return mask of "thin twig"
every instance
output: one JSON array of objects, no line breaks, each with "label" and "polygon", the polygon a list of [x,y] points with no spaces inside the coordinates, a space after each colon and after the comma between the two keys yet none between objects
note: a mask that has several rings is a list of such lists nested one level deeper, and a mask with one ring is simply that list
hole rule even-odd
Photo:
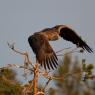
[{"label": "thin twig", "polygon": [[72,48],[70,47],[66,48],[60,50],[54,53],[58,53],[63,51],[64,50]]},{"label": "thin twig", "polygon": [[23,53],[24,52],[20,52],[20,51],[15,49],[14,43],[12,44],[11,44],[7,42],[7,43],[9,47],[10,48],[15,52],[19,54],[24,56],[27,63],[31,64],[31,65],[31,66],[35,67],[32,65],[32,62],[29,60],[29,56],[27,52]]},{"label": "thin twig", "polygon": [[10,44],[8,41],[7,43],[9,47],[10,48],[15,52],[21,55],[25,55],[26,57],[26,53],[23,53],[15,49],[14,44],[16,43]]},{"label": "thin twig", "polygon": [[78,51],[74,51],[78,48],[74,48],[74,49],[64,54],[59,54],[56,56],[63,56],[67,54],[75,53],[76,52],[80,52]]},{"label": "thin twig", "polygon": [[28,68],[24,66],[20,66],[15,64],[9,64],[5,67],[2,68],[6,68],[14,67],[19,68],[23,68],[31,71],[35,71],[34,70],[33,68],[29,68],[28,66]]},{"label": "thin twig", "polygon": [[46,88],[47,87],[51,80],[52,79],[48,79],[48,81],[47,81],[45,86],[44,87],[44,92]]}]

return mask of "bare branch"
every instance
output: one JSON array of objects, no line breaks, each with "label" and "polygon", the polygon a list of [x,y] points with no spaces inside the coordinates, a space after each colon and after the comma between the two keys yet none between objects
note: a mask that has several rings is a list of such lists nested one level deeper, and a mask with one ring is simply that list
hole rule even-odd
[{"label": "bare branch", "polygon": [[[73,76],[73,74],[68,73],[65,75],[63,76],[65,77],[51,76],[48,74],[50,73],[45,71],[45,72],[42,71],[41,73],[39,70],[39,63],[36,63],[33,67],[31,60],[30,62],[29,56],[27,52],[20,52],[19,50],[15,49],[15,45],[14,47],[15,43],[11,44],[10,44],[7,42],[8,45],[10,49],[11,49],[15,52],[23,56],[24,56],[24,65],[22,66],[14,64],[8,64],[7,68],[10,67],[23,68],[24,69],[24,73],[26,77],[27,73],[26,71],[28,70],[34,73],[34,76],[32,82],[27,86],[29,87],[24,87],[26,88],[22,91],[25,91],[26,94],[31,92],[32,91],[31,88],[32,90],[34,86],[34,95],[44,95],[44,92],[39,92],[38,89],[38,82],[39,74],[41,74],[45,79],[46,77],[47,81],[44,87],[44,91],[45,91],[49,83],[53,80],[62,80],[66,79],[66,77],[70,75]],[[62,49],[56,52],[56,54],[58,54],[57,56],[64,56],[64,55],[76,52],[80,52],[77,50],[77,47],[68,52],[64,54],[59,54],[61,52],[66,49],[70,49],[72,47],[67,47],[69,48]],[[31,64],[32,67],[30,67]]]},{"label": "bare branch", "polygon": [[25,60],[25,63],[31,64],[33,66],[31,61],[29,60],[29,56],[27,52],[23,52],[25,53],[18,51],[20,50],[15,49],[15,45],[14,47],[15,43],[11,44],[7,42],[7,43],[9,47],[10,48],[15,52],[23,56],[24,56]]},{"label": "bare branch", "polygon": [[72,47],[67,47],[69,48],[65,48],[60,50],[55,53],[57,53],[61,52],[67,49],[70,49]]},{"label": "bare branch", "polygon": [[[71,54],[71,53],[80,52],[80,51],[78,51],[77,49],[79,49],[77,47],[73,49],[72,50],[64,54],[58,54],[57,56],[63,56],[67,54]],[[77,51],[76,50],[77,50]]]},{"label": "bare branch", "polygon": [[35,95],[45,95],[44,92],[41,92],[37,91],[39,92]]},{"label": "bare branch", "polygon": [[48,79],[48,80],[45,85],[44,90],[45,92],[47,85],[48,87],[49,82],[50,84],[51,79]]},{"label": "bare branch", "polygon": [[33,72],[35,70],[32,68],[28,67],[28,68],[24,66],[22,66],[15,64],[9,64],[5,67],[7,68],[14,67],[19,68],[23,68],[29,70]]}]

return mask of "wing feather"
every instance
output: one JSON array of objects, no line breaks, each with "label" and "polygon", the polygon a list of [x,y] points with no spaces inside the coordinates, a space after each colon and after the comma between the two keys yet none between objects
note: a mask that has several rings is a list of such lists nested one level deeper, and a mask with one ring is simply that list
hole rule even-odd
[{"label": "wing feather", "polygon": [[47,66],[47,67],[50,71],[50,67],[49,58],[46,58]]},{"label": "wing feather", "polygon": [[[50,66],[53,70],[55,66],[56,68],[57,66],[52,65],[59,62],[58,61],[58,60],[56,55],[49,43],[47,38],[45,36],[38,33],[37,35],[37,33],[33,35],[28,38],[28,41],[30,45],[33,50],[33,51],[36,55],[36,58],[39,63],[44,66],[45,69],[48,69],[46,68],[50,69]],[[55,57],[56,61],[53,61],[52,59],[53,55]]]},{"label": "wing feather", "polygon": [[94,51],[86,44],[86,42],[81,39],[82,38],[78,36],[75,32],[75,31],[67,27],[65,27],[60,30],[60,34],[58,34],[62,37],[64,38],[62,39],[66,39],[64,40],[70,41],[75,44],[79,47],[83,48],[83,49],[88,51],[90,53]]}]

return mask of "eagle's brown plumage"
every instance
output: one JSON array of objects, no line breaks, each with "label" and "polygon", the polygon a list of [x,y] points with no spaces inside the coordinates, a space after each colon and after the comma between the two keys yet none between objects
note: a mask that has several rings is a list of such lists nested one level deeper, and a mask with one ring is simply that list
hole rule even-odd
[{"label": "eagle's brown plumage", "polygon": [[75,31],[65,25],[58,25],[56,26],[51,28],[47,28],[39,32],[37,32],[32,35],[28,38],[28,41],[30,45],[33,50],[33,51],[36,55],[36,58],[40,65],[41,64],[45,69],[49,68],[47,69],[52,69],[50,68],[54,69],[54,67],[57,68],[58,62],[57,56],[56,55],[49,43],[49,41],[58,40],[59,38],[60,37],[61,37],[66,40],[72,42],[72,43],[77,45],[79,47],[83,48],[83,49],[88,51],[89,53],[93,52],[91,48],[86,44],[87,43],[83,41],[75,32]]}]

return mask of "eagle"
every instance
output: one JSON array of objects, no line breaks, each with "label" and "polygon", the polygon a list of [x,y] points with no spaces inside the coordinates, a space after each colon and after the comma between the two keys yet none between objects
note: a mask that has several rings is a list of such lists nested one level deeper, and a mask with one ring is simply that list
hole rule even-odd
[{"label": "eagle", "polygon": [[38,32],[36,32],[32,35],[28,37],[28,40],[29,44],[33,51],[36,56],[36,59],[38,63],[46,69],[50,69],[48,70],[52,69],[57,68],[58,63],[58,59],[56,54],[53,49],[49,43],[49,41],[55,41],[59,39],[61,37],[65,40],[69,41],[76,45],[78,47],[82,48],[84,50],[89,51],[87,52],[92,53],[93,51],[86,43],[86,42],[82,40],[82,39],[74,30],[69,27],[65,25],[57,25],[51,28],[46,28]]}]

